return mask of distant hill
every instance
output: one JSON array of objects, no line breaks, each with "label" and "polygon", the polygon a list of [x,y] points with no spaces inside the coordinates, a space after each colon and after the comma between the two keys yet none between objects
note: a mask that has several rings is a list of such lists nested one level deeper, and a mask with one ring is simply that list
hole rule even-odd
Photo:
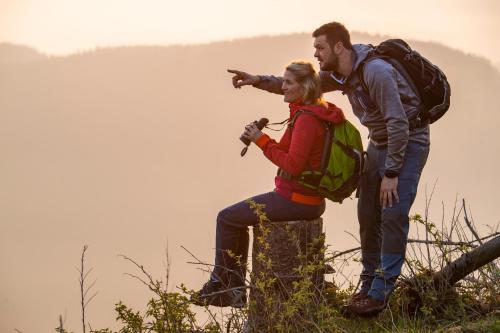
[{"label": "distant hill", "polygon": [[[265,116],[276,122],[287,118],[287,107],[281,97],[246,87],[240,90],[232,89],[227,68],[280,75],[289,60],[299,58],[313,60],[312,38],[306,33],[282,36],[251,38],[203,45],[156,47],[143,46],[108,48],[62,57],[47,57],[28,47],[0,44],[0,195],[1,242],[5,251],[15,249],[15,255],[2,257],[4,270],[10,273],[1,277],[3,285],[32,286],[33,272],[45,272],[45,279],[38,277],[32,290],[14,287],[0,303],[0,312],[9,315],[8,329],[27,318],[50,330],[57,315],[70,303],[69,312],[77,319],[76,295],[59,291],[73,290],[75,282],[74,268],[82,245],[89,243],[101,293],[94,318],[113,318],[113,304],[130,289],[130,305],[143,299],[141,287],[122,279],[120,274],[129,267],[117,266],[115,253],[127,253],[162,275],[161,258],[167,238],[174,263],[173,285],[182,280],[192,286],[202,283],[202,275],[192,266],[184,263],[191,259],[178,248],[181,243],[205,260],[212,261],[216,215],[221,208],[252,195],[272,189],[275,169],[253,145],[244,159],[239,156],[242,145],[238,139],[246,123]],[[500,105],[495,99],[500,89],[500,74],[487,60],[436,44],[410,41],[411,45],[442,68],[449,78],[452,88],[452,107],[448,114],[431,128],[432,144],[429,162],[425,170],[414,211],[424,211],[425,191],[439,178],[431,209],[436,223],[441,223],[441,202],[444,201],[447,222],[456,196],[467,198],[477,225],[499,222],[500,171]],[[355,199],[340,205],[329,204],[325,219],[327,241],[333,249],[344,249],[355,242],[342,231],[357,233]],[[347,99],[338,92],[326,96],[345,110],[348,117],[353,119]],[[353,34],[353,41],[376,43],[387,37]],[[36,304],[43,312],[26,310],[25,304]],[[281,133],[269,132],[274,138]]]},{"label": "distant hill", "polygon": [[13,44],[9,43],[0,43],[0,63],[25,62],[37,60],[41,60],[46,58],[46,56],[40,53],[34,49],[30,47],[26,46]]}]

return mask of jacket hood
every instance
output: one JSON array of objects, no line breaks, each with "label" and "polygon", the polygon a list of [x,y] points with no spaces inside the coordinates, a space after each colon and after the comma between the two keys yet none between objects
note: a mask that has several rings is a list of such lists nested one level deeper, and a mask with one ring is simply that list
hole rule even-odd
[{"label": "jacket hood", "polygon": [[353,71],[351,72],[355,72],[361,63],[365,60],[369,53],[369,52],[373,50],[373,46],[372,45],[360,44],[355,44],[354,43],[353,48],[355,54],[355,58],[353,66]]},{"label": "jacket hood", "polygon": [[290,119],[292,119],[299,110],[305,110],[313,112],[317,117],[323,120],[334,123],[338,123],[343,122],[345,118],[342,110],[335,105],[331,103],[327,102],[327,106],[321,105],[305,105],[297,103],[290,103]]},{"label": "jacket hood", "polygon": [[[351,73],[347,79],[348,80],[351,75],[356,72],[360,64],[366,59],[369,54],[373,49],[373,45],[361,44],[355,44],[351,47],[353,47],[354,55],[354,61],[353,68],[351,72]],[[330,72],[331,77],[340,84],[343,85],[346,80],[342,77],[342,75],[336,72],[332,71],[333,72]]]}]

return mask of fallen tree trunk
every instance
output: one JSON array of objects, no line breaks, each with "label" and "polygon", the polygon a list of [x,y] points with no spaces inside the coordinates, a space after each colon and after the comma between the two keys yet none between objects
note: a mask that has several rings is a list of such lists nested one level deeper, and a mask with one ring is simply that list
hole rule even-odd
[{"label": "fallen tree trunk", "polygon": [[[490,264],[494,265],[493,261],[500,257],[500,235],[471,250],[452,262],[448,264],[439,271],[431,274],[420,274],[408,279],[404,279],[397,283],[401,294],[406,296],[404,302],[400,303],[406,313],[414,313],[424,305],[438,311],[457,301],[457,293],[454,287],[456,283],[475,271],[486,265]],[[493,284],[498,285],[499,273],[496,268],[492,275]]]},{"label": "fallen tree trunk", "polygon": [[440,271],[434,274],[434,284],[441,286],[452,286],[457,282],[476,270],[500,257],[500,236],[498,236],[477,247],[473,250],[464,254],[459,258],[447,265]]}]

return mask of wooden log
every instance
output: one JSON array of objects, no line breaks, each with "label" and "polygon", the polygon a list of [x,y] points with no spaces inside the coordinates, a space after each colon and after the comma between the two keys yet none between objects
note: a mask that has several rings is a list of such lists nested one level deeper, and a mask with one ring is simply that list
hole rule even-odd
[{"label": "wooden log", "polygon": [[473,250],[464,254],[459,258],[447,265],[440,271],[434,275],[434,280],[436,285],[445,286],[452,286],[457,282],[476,270],[500,257],[500,236],[498,236],[477,247]]},{"label": "wooden log", "polygon": [[[304,332],[300,328],[300,315],[305,311],[304,307],[313,302],[324,284],[324,235],[322,231],[322,218],[306,221],[271,222],[261,223],[259,227],[254,227],[250,300],[248,319],[245,332],[270,332],[277,331],[276,325],[288,325],[287,332]],[[302,293],[299,302],[292,298],[295,293]],[[289,328],[293,326],[297,326],[297,331]],[[289,313],[292,308],[297,310],[291,314]],[[286,317],[288,312],[291,317]]]},{"label": "wooden log", "polygon": [[[430,295],[439,300],[439,305],[444,306],[449,301],[454,301],[456,298],[456,292],[453,287],[459,281],[471,273],[488,264],[492,264],[495,268],[494,261],[500,257],[500,236],[497,236],[470,251],[448,264],[439,271],[429,275],[415,276],[409,279],[398,282],[400,291],[407,296],[407,302],[404,306],[407,312],[412,313],[416,311],[425,303],[426,295]],[[494,270],[493,280],[499,280],[498,270]]]}]

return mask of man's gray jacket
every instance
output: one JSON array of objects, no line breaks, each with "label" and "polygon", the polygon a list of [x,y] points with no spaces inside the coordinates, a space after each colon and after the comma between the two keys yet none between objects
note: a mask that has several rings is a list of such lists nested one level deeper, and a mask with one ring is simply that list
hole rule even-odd
[{"label": "man's gray jacket", "polygon": [[[378,58],[371,59],[366,62],[362,74],[369,91],[369,94],[365,91],[360,80],[358,68],[365,59],[372,47],[364,44],[355,44],[353,48],[355,57],[352,73],[348,78],[339,78],[339,74],[327,71],[320,71],[321,84],[323,92],[327,92],[335,90],[341,90],[347,95],[354,113],[363,125],[368,127],[370,140],[376,147],[381,149],[387,147],[387,155],[385,163],[386,175],[397,176],[402,166],[405,152],[408,141],[417,142],[425,145],[429,145],[429,126],[410,129],[408,119],[414,119],[418,113],[421,106],[420,99],[402,74],[397,71],[390,63]],[[274,76],[260,76],[260,81],[255,87],[279,94],[283,94],[281,87],[283,78]]]}]

